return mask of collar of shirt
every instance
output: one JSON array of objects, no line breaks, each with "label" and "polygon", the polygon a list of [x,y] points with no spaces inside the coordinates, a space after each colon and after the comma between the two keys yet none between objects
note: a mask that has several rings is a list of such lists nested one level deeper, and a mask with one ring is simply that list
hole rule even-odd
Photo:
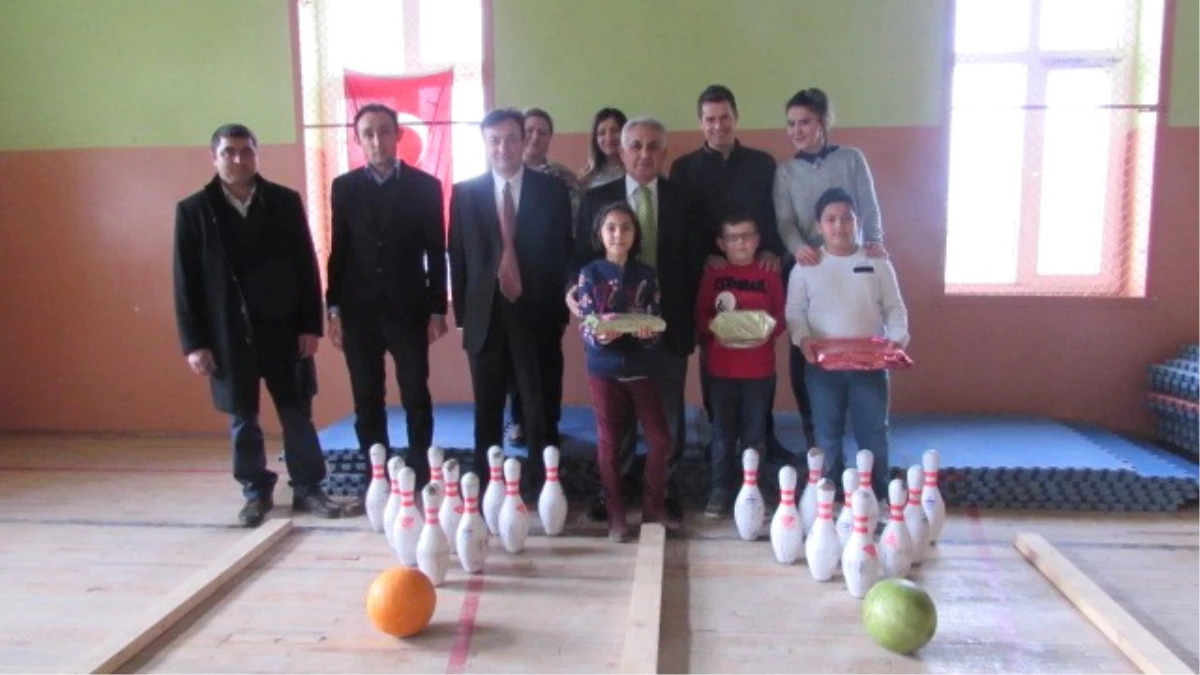
[{"label": "collar of shirt", "polygon": [[392,178],[398,176],[401,168],[401,161],[396,159],[391,168],[386,172],[382,174],[372,165],[368,163],[364,168],[369,176],[380,186]]},{"label": "collar of shirt", "polygon": [[504,187],[506,182],[511,183],[512,196],[515,210],[519,212],[520,204],[522,182],[525,168],[523,164],[516,174],[510,179],[506,179],[494,170],[492,172],[494,183],[494,191],[498,214],[503,212],[503,203]]},{"label": "collar of shirt", "polygon": [[[641,186],[634,178],[626,174],[624,178],[625,182],[627,198],[630,205],[636,206],[636,190]],[[658,185],[658,177],[646,184],[650,191],[652,204],[657,213],[658,197],[657,191]]]},{"label": "collar of shirt", "polygon": [[839,149],[839,145],[826,145],[821,150],[816,153],[808,153],[803,151],[799,151],[793,156],[797,159],[803,160],[811,164],[815,164],[826,157],[833,152]]},{"label": "collar of shirt", "polygon": [[727,159],[720,151],[713,148],[706,142],[702,144],[701,150],[704,155],[709,156],[725,161],[732,161],[739,153],[742,147],[739,140],[735,139],[734,145]]},{"label": "collar of shirt", "polygon": [[227,200],[243,218],[247,217],[249,209],[256,193],[256,184],[252,187],[247,199],[243,202],[235,197],[223,183],[222,190]]}]

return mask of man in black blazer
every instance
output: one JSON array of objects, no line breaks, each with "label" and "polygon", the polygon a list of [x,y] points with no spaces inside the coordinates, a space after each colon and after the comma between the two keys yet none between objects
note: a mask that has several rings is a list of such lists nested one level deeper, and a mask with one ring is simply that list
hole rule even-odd
[{"label": "man in black blazer", "polygon": [[360,107],[354,120],[356,138],[366,155],[367,165],[337,177],[331,185],[332,243],[328,266],[326,299],[331,342],[345,353],[354,398],[356,437],[363,452],[376,442],[390,448],[386,409],[385,354],[391,353],[407,422],[407,465],[412,466],[420,482],[429,480],[427,452],[433,438],[433,406],[429,389],[429,345],[446,333],[446,272],[442,184],[432,175],[396,159],[396,144],[400,133],[396,111],[377,103]]},{"label": "man in black blazer", "polygon": [[293,490],[292,508],[326,518],[342,517],[342,508],[330,500],[320,485],[327,471],[311,415],[311,399],[317,387],[313,359],[322,333],[320,283],[314,249],[301,198],[295,191],[262,178],[257,172],[258,142],[250,129],[240,124],[226,124],[212,134],[211,147],[216,176],[204,188],[176,205],[173,272],[175,311],[180,343],[190,371],[209,380],[215,409],[230,415],[234,478],[242,485],[245,502],[237,517],[244,527],[257,527],[273,507],[273,491],[278,476],[267,468],[263,433],[259,422],[260,380],[265,381],[283,429],[285,460]]},{"label": "man in black blazer", "polygon": [[[656,268],[661,292],[661,313],[668,327],[662,337],[662,357],[658,361],[655,376],[672,438],[672,450],[669,462],[672,472],[682,454],[685,439],[684,402],[688,359],[695,346],[694,305],[708,239],[684,188],[661,175],[665,162],[667,139],[665,125],[650,116],[629,119],[623,129],[621,154],[626,171],[626,177],[590,189],[582,198],[576,223],[573,270],[576,274],[583,265],[601,255],[591,247],[591,233],[596,215],[606,204],[626,200],[638,214],[643,228],[642,260]],[[632,462],[635,434],[630,434],[622,448],[623,464],[627,470]],[[682,517],[678,498],[667,498],[667,513],[676,518]],[[602,515],[598,503],[592,516]]]},{"label": "man in black blazer", "polygon": [[529,453],[521,478],[526,498],[535,495],[544,478],[542,452],[548,440],[548,424],[556,422],[559,411],[547,408],[561,401],[561,372],[544,366],[555,346],[561,347],[562,331],[569,318],[561,297],[571,256],[571,202],[566,186],[557,178],[524,168],[521,160],[525,133],[523,114],[510,108],[490,111],[480,123],[490,172],[456,184],[452,190],[449,245],[452,293],[456,323],[463,331],[463,346],[467,353],[475,401],[475,470],[483,482],[487,479],[486,451],[490,446],[503,444],[503,412],[510,373],[514,376],[522,399]]}]

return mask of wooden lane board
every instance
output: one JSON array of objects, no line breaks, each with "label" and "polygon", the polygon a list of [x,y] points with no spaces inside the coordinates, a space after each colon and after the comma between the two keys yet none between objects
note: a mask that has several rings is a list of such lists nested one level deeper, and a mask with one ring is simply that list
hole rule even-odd
[{"label": "wooden lane board", "polygon": [[814,581],[803,563],[785,567],[774,562],[768,541],[749,543],[728,539],[669,541],[665,573],[662,672],[1073,672],[1126,673],[1134,666],[1068,605],[1010,546],[964,544],[938,545],[931,558],[909,577],[929,590],[938,608],[939,629],[932,642],[913,656],[894,655],[875,644],[861,626],[861,602],[849,596],[839,575],[826,584]]},{"label": "wooden lane board", "polygon": [[1073,604],[1144,673],[1190,673],[1195,672],[1153,634],[1041,535],[1023,532],[1017,536],[1014,545]]},{"label": "wooden lane board", "polygon": [[403,641],[380,633],[370,623],[364,611],[367,587],[379,572],[398,563],[381,535],[369,532],[364,527],[352,531],[301,528],[265,557],[228,593],[203,608],[199,619],[178,625],[128,665],[135,672],[616,672],[622,652],[637,544],[615,545],[600,537],[529,537],[527,551],[515,556],[504,553],[493,536],[484,575],[468,575],[454,562],[445,585],[438,589],[438,602],[431,625],[419,635]]},{"label": "wooden lane board", "polygon": [[662,609],[665,542],[665,530],[660,524],[649,524],[641,527],[636,564],[634,571],[620,667],[622,673],[659,673],[660,631]]}]

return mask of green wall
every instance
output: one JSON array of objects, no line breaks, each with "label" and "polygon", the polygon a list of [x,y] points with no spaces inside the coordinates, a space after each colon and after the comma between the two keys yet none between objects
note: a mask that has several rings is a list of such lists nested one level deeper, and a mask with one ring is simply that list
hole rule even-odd
[{"label": "green wall", "polygon": [[1170,94],[1168,116],[1168,123],[1172,126],[1197,126],[1200,122],[1200,55],[1200,0],[1178,0],[1175,19],[1172,58],[1173,63],[1170,75]]},{"label": "green wall", "polygon": [[3,0],[0,17],[0,80],[4,83],[0,106],[0,150],[143,146],[206,145],[211,131],[224,121],[243,121],[254,129],[263,143],[292,143],[296,141],[293,75],[288,0]]},{"label": "green wall", "polygon": [[719,82],[731,87],[739,99],[743,128],[776,128],[782,125],[784,103],[797,89],[817,85],[831,94],[839,126],[936,126],[942,121],[942,69],[948,0],[558,0],[494,0],[495,100],[500,105],[537,105],[551,110],[561,131],[586,132],[596,109],[613,104],[629,114],[655,114],[673,129],[695,128],[695,97],[708,84]]}]

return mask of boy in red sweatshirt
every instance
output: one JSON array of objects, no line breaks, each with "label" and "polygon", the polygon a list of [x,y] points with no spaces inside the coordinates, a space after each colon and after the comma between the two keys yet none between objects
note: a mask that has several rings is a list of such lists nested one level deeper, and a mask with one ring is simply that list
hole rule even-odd
[{"label": "boy in red sweatshirt", "polygon": [[[711,490],[705,513],[708,518],[720,518],[727,514],[740,479],[741,449],[754,448],[763,456],[765,451],[767,419],[773,405],[772,395],[775,384],[775,340],[786,328],[784,313],[785,290],[778,273],[763,269],[755,262],[760,240],[757,222],[750,216],[734,215],[722,222],[716,241],[728,264],[705,269],[697,296],[696,323],[704,361],[702,365],[709,377],[709,394],[713,415],[711,431]],[[752,344],[723,342],[710,330],[710,323],[719,313],[733,310],[744,311],[759,310],[775,320],[775,328],[766,339]],[[773,484],[768,475],[767,485]]]}]

